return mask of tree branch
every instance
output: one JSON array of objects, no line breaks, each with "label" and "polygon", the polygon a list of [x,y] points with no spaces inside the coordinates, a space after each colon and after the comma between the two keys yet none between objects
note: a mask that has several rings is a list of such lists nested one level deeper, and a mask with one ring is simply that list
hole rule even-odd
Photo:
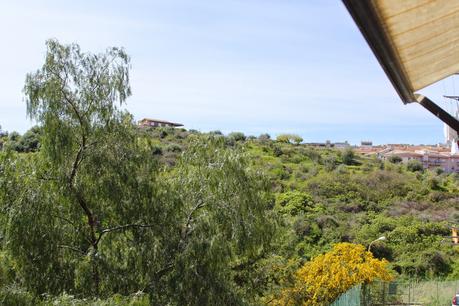
[{"label": "tree branch", "polygon": [[205,205],[201,199],[193,208],[189,213],[187,217],[186,223],[184,227],[184,229],[181,236],[181,240],[180,243],[185,242],[183,241],[187,238],[191,231],[191,223],[193,219],[193,214],[200,209],[205,206]]},{"label": "tree branch", "polygon": [[132,223],[134,224],[130,224],[115,226],[116,227],[107,228],[101,231],[97,240],[96,239],[96,244],[98,244],[104,234],[109,233],[115,231],[122,231],[129,228],[149,228],[155,226],[151,224],[140,224]]},{"label": "tree branch", "polygon": [[75,247],[64,245],[57,245],[57,247],[62,248],[69,249],[80,253],[84,255],[87,254],[84,251]]},{"label": "tree branch", "polygon": [[[177,248],[178,252],[182,252],[185,248],[186,243],[189,236],[191,232],[191,224],[193,220],[193,216],[195,213],[197,211],[205,206],[205,204],[201,199],[191,210],[188,214],[186,220],[186,222],[184,226],[181,234],[181,238],[178,244]],[[171,261],[163,268],[155,272],[155,281],[157,281],[163,276],[171,270],[173,269],[174,265]]]}]

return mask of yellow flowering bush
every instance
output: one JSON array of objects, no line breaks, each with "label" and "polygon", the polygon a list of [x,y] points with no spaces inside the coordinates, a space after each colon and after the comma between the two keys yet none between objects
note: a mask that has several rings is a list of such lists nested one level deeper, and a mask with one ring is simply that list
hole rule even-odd
[{"label": "yellow flowering bush", "polygon": [[385,260],[380,260],[373,257],[372,253],[366,251],[363,245],[347,243],[339,243],[334,246],[332,250],[315,258],[301,267],[296,273],[294,287],[283,290],[279,299],[274,301],[274,305],[300,305],[317,306],[328,305],[340,295],[357,284],[362,283],[368,283],[376,279],[387,281],[391,280],[392,276],[387,267],[388,262]]}]

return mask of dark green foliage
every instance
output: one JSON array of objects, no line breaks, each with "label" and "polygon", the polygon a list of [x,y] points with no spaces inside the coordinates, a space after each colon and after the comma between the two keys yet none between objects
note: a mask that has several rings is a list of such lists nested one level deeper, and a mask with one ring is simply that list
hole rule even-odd
[{"label": "dark green foliage", "polygon": [[280,157],[283,153],[282,149],[278,146],[276,144],[273,148],[273,153],[275,157]]},{"label": "dark green foliage", "polygon": [[[161,159],[153,156],[158,153],[158,141],[167,141],[179,134],[174,130],[143,131],[135,127],[131,116],[116,107],[129,96],[129,59],[122,49],[112,48],[99,55],[82,53],[77,45],[63,45],[49,40],[45,66],[27,77],[25,91],[29,115],[40,123],[41,147],[37,154],[18,154],[10,150],[0,154],[0,224],[4,248],[1,277],[8,283],[24,289],[8,291],[7,301],[26,301],[44,294],[59,295],[65,292],[85,297],[107,297],[119,294],[125,296],[146,292],[152,304],[193,305],[240,305],[257,296],[247,296],[234,280],[233,262],[258,262],[269,248],[275,230],[266,180],[253,168],[239,149],[228,149],[222,137],[215,138],[196,135],[187,136],[187,150],[179,157],[175,154],[170,167],[174,168],[166,172]],[[166,153],[177,153],[183,148],[173,142],[166,146]],[[74,303],[64,295],[52,303]],[[14,142],[19,137],[13,134]]]},{"label": "dark green foliage", "polygon": [[422,172],[424,170],[423,166],[421,162],[417,160],[412,160],[408,161],[408,162],[406,166],[408,170],[412,172]]},{"label": "dark green foliage", "polygon": [[327,171],[331,171],[335,169],[337,164],[337,159],[335,156],[331,155],[329,155],[322,159],[323,164],[325,168]]},{"label": "dark green foliage", "polygon": [[246,136],[241,132],[233,132],[227,135],[228,139],[238,142],[239,141],[244,141],[246,140]]},{"label": "dark green foliage", "polygon": [[266,141],[271,139],[271,136],[269,134],[265,133],[266,134],[260,134],[258,138],[259,140]]},{"label": "dark green foliage", "polygon": [[166,149],[167,151],[171,152],[178,153],[182,152],[182,148],[178,145],[176,144],[172,144],[166,147]]},{"label": "dark green foliage", "polygon": [[353,165],[355,162],[354,157],[355,159],[355,154],[352,148],[347,148],[345,149],[344,149],[341,155],[343,163],[346,165]]},{"label": "dark green foliage", "polygon": [[152,146],[151,151],[153,156],[154,155],[162,155],[163,151],[162,153],[162,148],[159,146]]},{"label": "dark green foliage", "polygon": [[41,129],[37,125],[28,130],[22,137],[19,133],[15,132],[10,133],[6,141],[4,146],[5,150],[12,150],[18,152],[24,152],[26,153],[31,152],[35,152],[39,150],[40,146]]},{"label": "dark green foliage", "polygon": [[391,155],[388,159],[388,161],[392,163],[397,164],[402,162],[402,158],[399,156],[395,155]]},{"label": "dark green foliage", "polygon": [[29,292],[23,289],[24,288],[19,288],[15,286],[3,286],[0,290],[0,304],[3,305],[26,306],[35,305],[39,303],[39,299],[34,296]]},{"label": "dark green foliage", "polygon": [[21,137],[19,133],[15,132],[10,132],[3,146],[5,150],[10,150],[18,152],[22,152],[23,150],[23,148],[20,143],[20,139]]}]

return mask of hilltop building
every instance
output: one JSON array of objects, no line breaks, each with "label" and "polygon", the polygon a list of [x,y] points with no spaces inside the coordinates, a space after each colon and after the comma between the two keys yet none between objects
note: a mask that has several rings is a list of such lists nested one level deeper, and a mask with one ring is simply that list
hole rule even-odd
[{"label": "hilltop building", "polygon": [[153,119],[147,118],[145,118],[137,122],[140,127],[178,127],[183,126],[183,124],[171,122],[163,120]]},{"label": "hilltop building", "polygon": [[332,147],[340,149],[351,147],[351,146],[348,141],[340,142],[331,142],[330,140],[326,140],[326,142],[320,143],[322,142],[318,142],[304,143],[303,144],[307,146],[321,147],[325,147],[330,148]]},{"label": "hilltop building", "polygon": [[337,148],[341,148],[341,149],[345,148],[349,148],[351,145],[347,142],[349,141],[344,141],[346,142],[335,142],[333,145],[333,147]]},{"label": "hilltop building", "polygon": [[373,145],[372,141],[361,141],[361,146],[364,147],[372,147]]}]

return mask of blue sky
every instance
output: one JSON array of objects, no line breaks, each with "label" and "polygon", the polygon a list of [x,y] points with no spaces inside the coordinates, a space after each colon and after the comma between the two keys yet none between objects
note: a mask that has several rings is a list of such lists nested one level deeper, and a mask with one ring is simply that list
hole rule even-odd
[{"label": "blue sky", "polygon": [[[363,140],[372,140],[376,143],[437,143],[443,141],[441,122],[417,104],[403,105],[359,32],[341,2],[334,0],[239,0],[73,1],[0,1],[0,36],[2,40],[0,51],[0,124],[4,130],[23,132],[34,124],[25,115],[22,89],[26,73],[37,69],[44,63],[45,39],[56,38],[65,43],[78,42],[85,51],[100,52],[109,46],[123,46],[132,58],[131,82],[133,94],[128,101],[127,108],[136,118],[151,117],[184,123],[186,127],[200,130],[242,131],[247,134],[257,135],[267,132],[274,136],[280,133],[298,133],[307,141],[349,141],[356,144]],[[455,94],[455,80],[451,78],[423,91],[446,107],[442,94]]]}]

